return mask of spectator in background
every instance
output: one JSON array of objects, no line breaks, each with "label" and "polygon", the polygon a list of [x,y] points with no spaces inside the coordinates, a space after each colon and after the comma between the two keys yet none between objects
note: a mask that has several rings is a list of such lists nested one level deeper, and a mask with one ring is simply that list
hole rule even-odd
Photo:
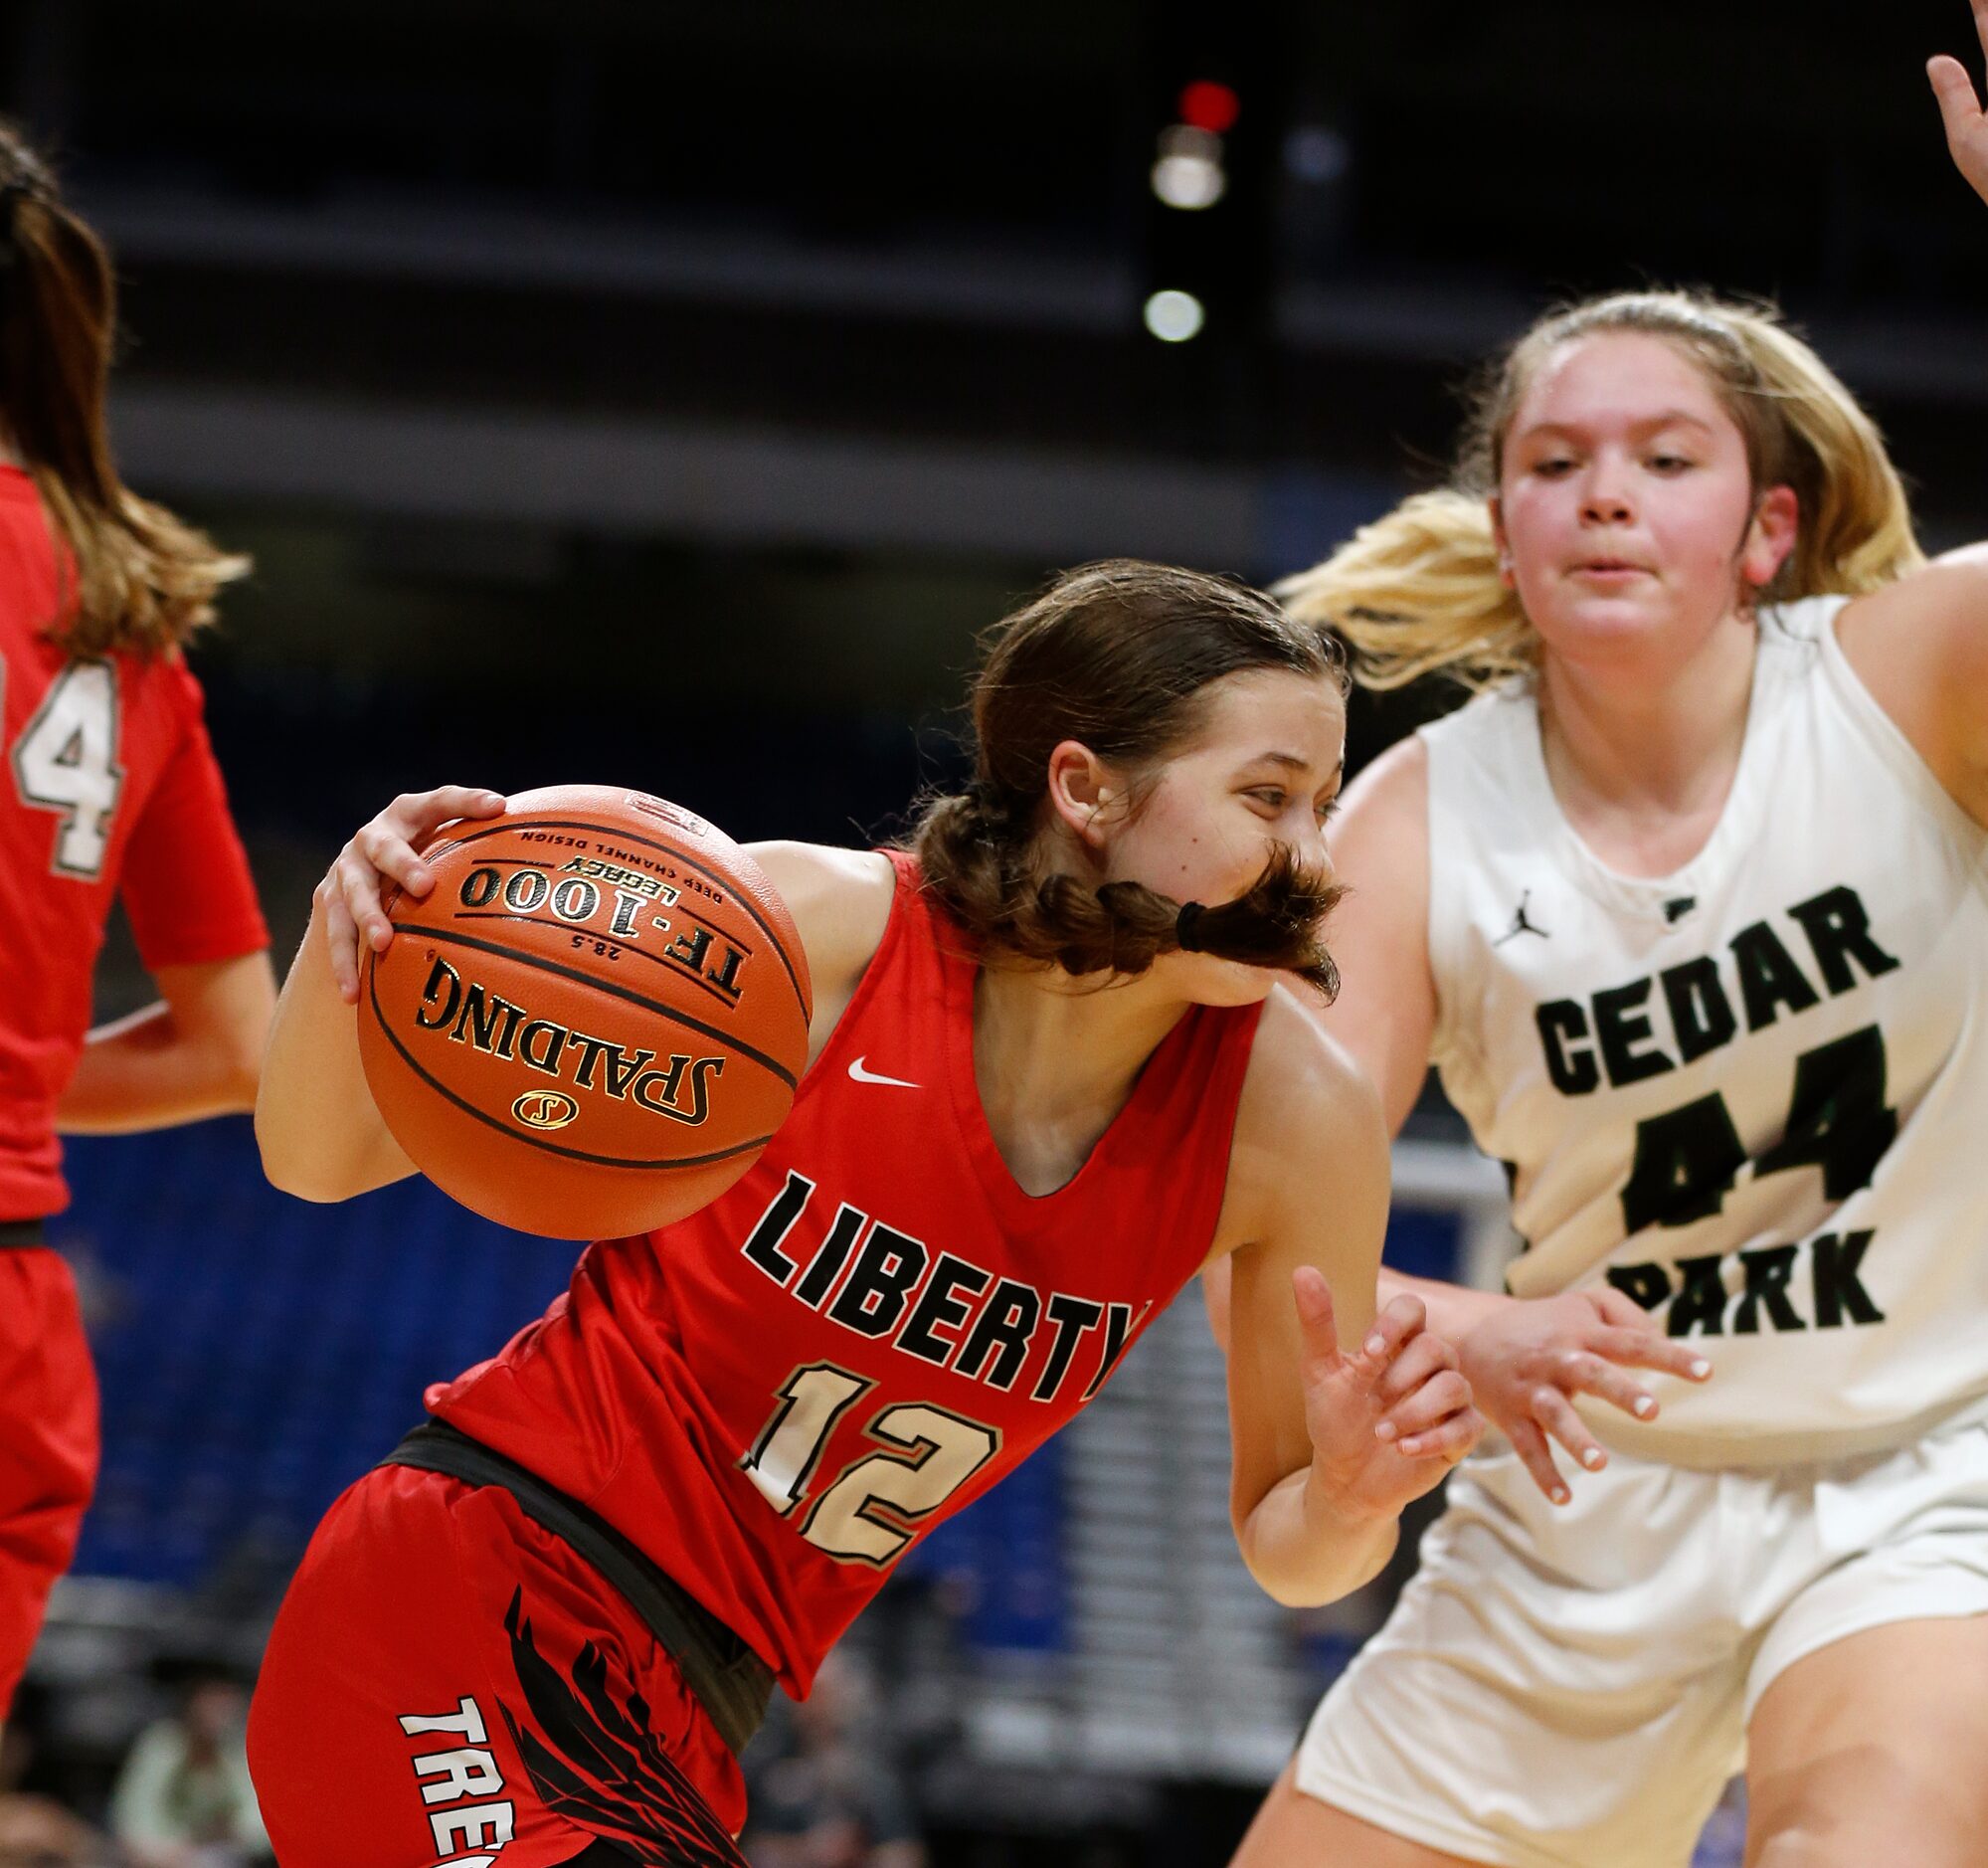
[{"label": "spectator in background", "polygon": [[270,1844],[250,1778],[244,1736],[248,1695],[234,1679],[209,1672],[190,1677],[180,1713],[147,1727],[134,1743],[116,1782],[110,1805],[110,1829],[137,1868],[239,1868],[270,1859]]},{"label": "spectator in background", "polygon": [[79,1818],[48,1797],[0,1794],[0,1868],[109,1868],[112,1859],[107,1841]]},{"label": "spectator in background", "polygon": [[927,1856],[907,1791],[878,1733],[868,1679],[855,1659],[833,1652],[821,1668],[809,1699],[785,1706],[787,1715],[748,1759],[750,1823],[741,1845],[757,1868],[925,1868]]}]

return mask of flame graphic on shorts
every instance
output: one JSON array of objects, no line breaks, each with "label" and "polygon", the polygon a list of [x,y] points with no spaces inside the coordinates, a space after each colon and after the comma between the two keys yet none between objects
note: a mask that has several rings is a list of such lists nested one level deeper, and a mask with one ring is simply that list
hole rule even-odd
[{"label": "flame graphic on shorts", "polygon": [[638,1868],[749,1868],[745,1859],[694,1783],[648,1728],[649,1708],[637,1693],[620,1705],[609,1692],[609,1663],[592,1641],[583,1643],[568,1677],[537,1651],[519,1588],[513,1595],[504,1622],[525,1704],[523,1717],[499,1701],[507,1728],[545,1808],[606,1841]]}]

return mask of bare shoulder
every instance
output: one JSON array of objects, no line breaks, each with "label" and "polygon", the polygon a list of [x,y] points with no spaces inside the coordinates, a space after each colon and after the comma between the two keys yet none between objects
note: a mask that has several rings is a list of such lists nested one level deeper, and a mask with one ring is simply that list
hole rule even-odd
[{"label": "bare shoulder", "polygon": [[1361,918],[1420,920],[1425,910],[1430,856],[1428,822],[1430,776],[1427,748],[1419,735],[1409,735],[1368,764],[1348,788],[1330,836],[1334,861],[1357,895]]},{"label": "bare shoulder", "polygon": [[1849,603],[1836,622],[1837,638],[1845,655],[1868,691],[1916,749],[1948,792],[1978,819],[1988,823],[1988,545],[1974,545],[1949,553],[1920,570]]},{"label": "bare shoulder", "polygon": [[1913,572],[1850,601],[1837,622],[1838,638],[1855,663],[1863,655],[1889,655],[1902,646],[1891,634],[1903,626],[1979,621],[1988,598],[1988,542],[1952,550]]},{"label": "bare shoulder", "polygon": [[1293,1207],[1321,1202],[1385,1205],[1388,1188],[1388,1143],[1380,1098],[1367,1072],[1298,1000],[1298,990],[1280,985],[1265,1004],[1237,1115],[1221,1243],[1224,1250],[1268,1230]]},{"label": "bare shoulder", "polygon": [[1373,1078],[1391,1121],[1403,1120],[1423,1081],[1439,1008],[1428,943],[1432,859],[1429,823],[1429,757],[1421,738],[1411,735],[1374,760],[1355,778],[1330,831],[1331,858],[1349,892],[1328,923],[1326,939],[1343,975],[1343,992],[1329,1011],[1314,1011]]},{"label": "bare shoulder", "polygon": [[806,950],[817,1007],[845,1000],[881,942],[889,917],[895,888],[895,872],[889,857],[881,852],[783,841],[747,845],[792,914]]},{"label": "bare shoulder", "polygon": [[1253,1120],[1260,1116],[1279,1139],[1287,1139],[1291,1131],[1348,1119],[1367,1119],[1377,1107],[1371,1082],[1350,1051],[1332,1036],[1300,1002],[1301,987],[1279,984],[1265,1004],[1244,1089],[1242,1117]]},{"label": "bare shoulder", "polygon": [[1341,813],[1350,819],[1355,813],[1399,822],[1402,828],[1419,830],[1426,824],[1429,778],[1427,747],[1420,735],[1410,733],[1370,762],[1349,786]]},{"label": "bare shoulder", "polygon": [[791,909],[798,913],[820,904],[862,894],[873,896],[885,914],[894,886],[894,869],[889,857],[880,850],[848,848],[782,840],[747,844],[748,851],[764,869]]}]

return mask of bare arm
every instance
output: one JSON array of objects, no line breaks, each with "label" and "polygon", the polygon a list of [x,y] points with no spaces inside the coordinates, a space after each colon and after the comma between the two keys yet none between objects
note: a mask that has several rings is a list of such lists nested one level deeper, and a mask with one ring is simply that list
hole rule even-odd
[{"label": "bare arm", "polygon": [[1946,555],[1918,572],[1849,605],[1838,620],[1838,636],[1845,654],[1867,688],[1916,749],[1941,785],[1975,821],[1988,827],[1988,544],[1978,544]]},{"label": "bare arm", "polygon": [[488,818],[501,812],[503,799],[487,789],[446,787],[401,797],[355,834],[314,890],[312,919],[280,994],[256,1109],[256,1132],[266,1175],[275,1187],[309,1201],[333,1203],[407,1177],[416,1171],[378,1113],[365,1077],[359,1050],[356,1018],[362,946],[383,951],[393,934],[381,901],[383,882],[397,882],[419,897],[433,884],[415,852],[446,823],[460,817]]},{"label": "bare arm", "polygon": [[[1438,1013],[1437,996],[1428,956],[1429,867],[1427,753],[1420,740],[1410,737],[1388,750],[1348,787],[1332,832],[1332,861],[1350,890],[1329,924],[1328,939],[1345,985],[1330,1009],[1308,999],[1304,1007],[1362,1069],[1376,1089],[1386,1136],[1397,1135],[1421,1091]],[[1380,1298],[1411,1294],[1425,1304],[1431,1329],[1456,1343],[1505,1298],[1436,1280],[1409,1277],[1382,1267],[1377,1275]],[[1204,1293],[1218,1340],[1225,1340],[1230,1299],[1228,1270],[1218,1263],[1204,1277]]]},{"label": "bare arm", "polygon": [[[1945,555],[1923,570],[1850,605],[1838,621],[1839,641],[1861,679],[1913,745],[1948,792],[1978,822],[1988,827],[1988,544],[1977,544]],[[1944,53],[1929,60],[1927,71],[1939,107],[1950,155],[1963,179],[1988,203],[1988,115],[1966,63]],[[1970,0],[1982,52],[1988,53],[1988,0]]]},{"label": "bare arm", "polygon": [[269,955],[260,952],[224,961],[158,968],[159,1002],[89,1032],[76,1070],[57,1106],[57,1129],[68,1134],[112,1134],[156,1129],[253,1108],[276,989]]},{"label": "bare arm", "polygon": [[1375,1318],[1374,1291],[1387,1205],[1386,1138],[1372,1088],[1282,993],[1266,1009],[1238,1120],[1220,1237],[1229,1254],[1228,1385],[1233,1453],[1231,1511],[1239,1548],[1253,1576],[1274,1598],[1296,1605],[1334,1599],[1366,1582],[1387,1561],[1402,1505],[1434,1486],[1483,1429],[1448,1344],[1424,1331],[1422,1305],[1404,1297]]},{"label": "bare arm", "polygon": [[[1329,941],[1346,985],[1335,1005],[1317,1013],[1328,1032],[1349,1051],[1377,1087],[1387,1135],[1398,1134],[1422,1088],[1438,1014],[1437,993],[1428,955],[1430,877],[1427,753],[1422,741],[1410,736],[1376,760],[1348,788],[1332,836],[1334,865],[1351,887],[1329,928]],[[1378,1287],[1383,1299],[1411,1293],[1426,1305],[1431,1329],[1458,1342],[1504,1298],[1432,1279],[1412,1278],[1382,1267]]]},{"label": "bare arm", "polygon": [[311,920],[280,994],[256,1108],[256,1134],[266,1177],[279,1190],[315,1202],[336,1202],[411,1175],[416,1170],[389,1134],[371,1097],[360,1060],[354,1006],[342,997],[328,956],[330,915],[320,885]]},{"label": "bare arm", "polygon": [[1427,752],[1421,740],[1411,735],[1374,761],[1348,787],[1332,832],[1332,861],[1350,890],[1329,924],[1328,938],[1346,986],[1334,1005],[1318,1013],[1326,1029],[1351,1052],[1378,1089],[1387,1135],[1398,1134],[1422,1087],[1438,1014],[1437,994],[1428,956],[1430,884]]}]

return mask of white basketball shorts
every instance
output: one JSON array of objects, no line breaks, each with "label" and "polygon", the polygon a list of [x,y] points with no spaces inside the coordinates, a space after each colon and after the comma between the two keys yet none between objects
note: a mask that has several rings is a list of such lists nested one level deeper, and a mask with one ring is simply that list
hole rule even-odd
[{"label": "white basketball shorts", "polygon": [[1743,1766],[1745,1725],[1765,1688],[1792,1663],[1844,1636],[1893,1621],[1988,1613],[1988,1406],[1976,1401],[1899,1449],[1773,1469],[1688,1470],[1614,1454],[1602,1474],[1573,1473],[1569,1506],[1551,1506],[1502,1440],[1467,1461],[1452,1478],[1448,1509],[1424,1538],[1419,1569],[1388,1620],[1326,1695],[1296,1755],[1297,1787],[1384,1829],[1469,1861],[1520,1868],[1683,1868],[1726,1778]]}]

